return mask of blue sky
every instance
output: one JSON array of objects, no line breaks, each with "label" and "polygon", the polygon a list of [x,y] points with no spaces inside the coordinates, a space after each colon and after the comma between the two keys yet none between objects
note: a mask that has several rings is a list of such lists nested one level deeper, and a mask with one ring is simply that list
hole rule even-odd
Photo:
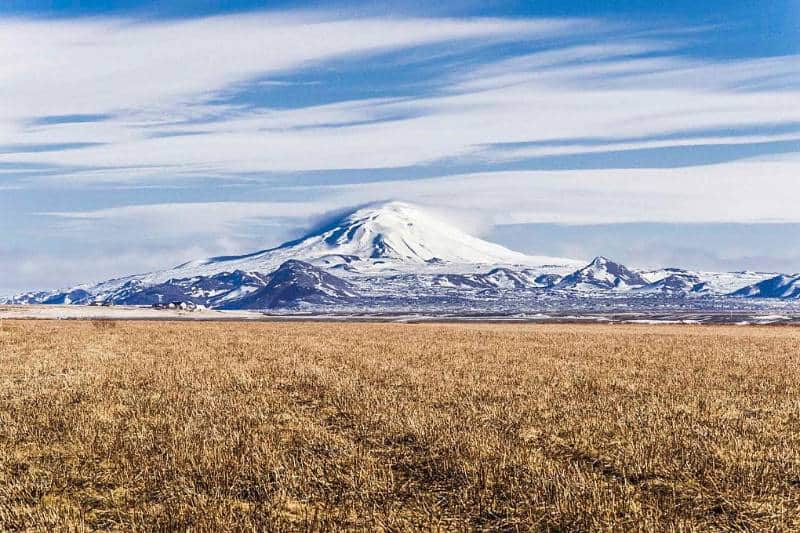
[{"label": "blue sky", "polygon": [[296,236],[326,212],[375,200],[402,199],[466,212],[483,235],[525,252],[588,258],[602,253],[641,267],[676,265],[702,269],[800,271],[800,8],[797,1],[619,1],[438,2],[433,10],[427,2],[239,2],[11,1],[0,3],[0,244],[0,293],[62,286],[165,267],[199,257],[237,253],[267,247]]}]

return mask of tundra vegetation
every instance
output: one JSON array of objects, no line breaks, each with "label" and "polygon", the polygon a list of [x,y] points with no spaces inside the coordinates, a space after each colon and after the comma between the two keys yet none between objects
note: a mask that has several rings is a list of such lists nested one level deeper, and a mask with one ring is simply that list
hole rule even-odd
[{"label": "tundra vegetation", "polygon": [[0,321],[0,529],[277,530],[363,529],[374,530],[437,529],[441,530],[736,529],[800,530],[800,328],[780,327],[596,325],[8,321]]}]

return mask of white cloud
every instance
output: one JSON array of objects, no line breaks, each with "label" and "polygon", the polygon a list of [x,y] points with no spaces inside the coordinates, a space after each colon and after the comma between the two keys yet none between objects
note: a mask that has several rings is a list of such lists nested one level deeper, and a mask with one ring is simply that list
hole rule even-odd
[{"label": "white cloud", "polygon": [[[758,125],[800,122],[799,58],[793,56],[720,62],[681,58],[675,41],[607,39],[599,45],[557,45],[577,31],[579,21],[475,19],[363,18],[337,20],[310,13],[264,13],[145,23],[115,19],[51,21],[11,20],[0,22],[0,102],[0,144],[96,142],[101,144],[72,150],[0,154],[0,162],[67,166],[48,179],[80,181],[131,181],[194,177],[223,177],[240,173],[414,166],[449,158],[478,156],[493,159],[601,151],[604,146],[539,147],[514,154],[486,154],[485,145],[594,137],[643,137],[695,130],[746,128]],[[445,92],[432,96],[356,100],[284,110],[208,103],[210,98],[260,76],[303,69],[335,57],[355,56],[422,45],[472,39],[549,40],[546,50],[469,68],[444,68],[439,80]],[[35,117],[74,114],[110,115],[105,121],[53,124],[30,124]],[[608,150],[693,144],[677,135],[674,140],[648,144],[609,145]],[[787,140],[785,135],[754,135],[748,142]],[[742,142],[718,134],[711,143]],[[580,28],[587,33],[604,27],[596,23]],[[171,136],[151,137],[153,131]]]},{"label": "white cloud", "polygon": [[475,156],[493,161],[504,161],[546,156],[600,153],[611,151],[619,151],[696,146],[700,145],[709,146],[715,146],[731,144],[755,144],[773,142],[800,142],[800,134],[775,134],[771,135],[757,135],[699,136],[682,139],[657,140],[630,142],[623,142],[607,140],[599,143],[577,142],[562,146],[527,146],[499,149],[487,149],[486,153]]},{"label": "white cloud", "polygon": [[[293,169],[309,166],[310,160],[298,143],[319,152],[310,166],[325,168],[356,165],[392,166],[409,161],[439,157],[444,151],[436,147],[414,156],[387,157],[388,146],[378,147],[375,157],[359,162],[368,128],[354,129],[339,142],[330,142],[335,133],[329,126],[380,118],[400,108],[383,106],[380,101],[368,100],[288,111],[254,110],[226,104],[208,104],[209,99],[263,76],[305,69],[334,58],[350,58],[431,44],[476,41],[484,45],[511,39],[538,40],[568,33],[579,21],[476,19],[372,18],[335,19],[326,14],[272,12],[156,22],[141,22],[118,19],[39,20],[7,19],[0,24],[0,144],[75,143],[98,143],[95,147],[49,152],[0,154],[0,162],[38,164],[87,168],[85,172],[65,170],[66,178],[118,180],[123,173],[134,180],[160,171],[162,177],[191,175],[204,176],[249,171]],[[100,114],[105,119],[44,124],[37,118]],[[154,125],[163,127],[162,133],[182,131],[201,134],[188,137],[150,137]],[[204,124],[174,124],[203,118]]]},{"label": "white cloud", "polygon": [[219,255],[240,254],[277,245],[285,240],[297,237],[293,231],[306,225],[311,217],[329,209],[332,204],[312,202],[190,202],[135,205],[99,209],[41,213],[50,223],[43,226],[48,238],[59,245],[43,248],[35,246],[22,253],[0,249],[0,268],[5,282],[13,284],[0,294],[26,290],[73,286],[79,283],[96,282],[113,277],[164,269],[195,259]]},{"label": "white cloud", "polygon": [[[504,159],[509,153],[486,154],[485,145],[590,138],[631,138],[670,134],[671,140],[585,145],[539,147],[516,153],[516,157],[640,148],[794,140],[798,137],[783,133],[743,136],[709,135],[708,139],[680,138],[683,131],[745,129],[771,124],[795,124],[800,122],[800,91],[786,88],[755,92],[735,90],[732,86],[757,82],[771,73],[780,78],[798,58],[780,58],[764,62],[742,61],[742,72],[737,74],[735,65],[683,60],[679,58],[638,58],[625,55],[652,49],[640,44],[588,48],[587,57],[600,60],[575,64],[576,50],[542,52],[544,59],[533,56],[483,67],[462,82],[455,83],[446,94],[415,98],[367,99],[287,110],[237,109],[229,106],[181,105],[161,119],[151,110],[129,112],[127,116],[100,123],[65,124],[34,129],[28,142],[104,141],[108,144],[67,151],[1,155],[0,161],[91,167],[85,171],[60,174],[54,179],[95,180],[139,179],[146,177],[218,176],[275,171],[385,168],[422,165],[447,158],[481,156]],[[163,124],[158,131],[193,135],[148,138],[140,125],[173,122],[176,113],[221,114],[219,119],[197,124]],[[655,83],[653,71],[662,68],[662,82]],[[692,84],[691,78],[717,81]]]},{"label": "white cloud", "polygon": [[316,193],[327,192],[331,200],[344,205],[384,198],[397,198],[422,202],[490,217],[497,224],[541,223],[594,224],[642,222],[688,223],[735,222],[739,223],[800,222],[800,186],[796,178],[800,173],[800,160],[788,161],[746,161],[714,165],[673,169],[622,169],[547,171],[491,172],[418,180],[390,181],[316,188]]},{"label": "white cloud", "polygon": [[134,22],[122,19],[40,20],[8,19],[0,22],[0,100],[6,103],[0,112],[3,122],[44,115],[119,113],[156,107],[171,109],[199,101],[228,86],[262,75],[290,70],[335,57],[370,53],[439,42],[477,38],[489,40],[524,35],[551,35],[565,30],[572,23],[483,19],[472,20],[442,19],[431,20],[410,18],[327,20],[311,13],[286,15],[272,12],[263,14],[232,15],[162,22]]},{"label": "white cloud", "polygon": [[497,224],[539,223],[592,224],[645,222],[713,223],[726,222],[755,223],[800,223],[800,213],[797,209],[797,176],[800,171],[800,160],[746,161],[673,169],[624,169],[488,172],[412,180],[379,181],[370,183],[283,188],[282,192],[302,196],[311,192],[322,200],[307,202],[206,202],[150,204],[83,211],[41,213],[68,222],[126,226],[141,234],[151,232],[166,240],[185,234],[216,234],[243,228],[256,222],[282,224],[289,218],[299,225],[329,211],[380,200],[400,199],[429,204],[462,219],[467,212],[473,221],[490,219]]},{"label": "white cloud", "polygon": [[[39,215],[58,218],[61,231],[70,229],[81,232],[102,227],[113,235],[113,240],[119,240],[124,233],[140,238],[145,235],[151,241],[163,241],[168,243],[187,236],[204,236],[211,240],[220,239],[235,232],[239,227],[249,224],[255,226],[268,225],[282,219],[306,220],[310,215],[321,212],[331,207],[331,203],[315,202],[188,202],[135,205],[81,211],[45,212]],[[98,230],[95,238],[102,238],[102,232]]]}]

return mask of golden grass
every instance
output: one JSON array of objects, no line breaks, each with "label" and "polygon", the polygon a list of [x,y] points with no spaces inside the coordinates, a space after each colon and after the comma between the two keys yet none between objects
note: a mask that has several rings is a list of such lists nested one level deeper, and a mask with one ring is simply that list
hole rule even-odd
[{"label": "golden grass", "polygon": [[0,323],[0,529],[32,528],[254,530],[375,529],[562,529],[800,529],[800,330],[792,328],[571,325],[456,325],[7,321]]}]

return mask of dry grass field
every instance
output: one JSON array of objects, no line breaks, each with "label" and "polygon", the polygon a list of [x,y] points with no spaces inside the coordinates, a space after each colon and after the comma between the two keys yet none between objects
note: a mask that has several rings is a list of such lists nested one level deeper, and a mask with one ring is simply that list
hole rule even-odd
[{"label": "dry grass field", "polygon": [[398,530],[421,529],[460,530],[719,529],[800,530],[800,330],[794,328],[573,325],[459,325],[0,321],[0,529],[68,529],[324,530],[337,529]]}]

